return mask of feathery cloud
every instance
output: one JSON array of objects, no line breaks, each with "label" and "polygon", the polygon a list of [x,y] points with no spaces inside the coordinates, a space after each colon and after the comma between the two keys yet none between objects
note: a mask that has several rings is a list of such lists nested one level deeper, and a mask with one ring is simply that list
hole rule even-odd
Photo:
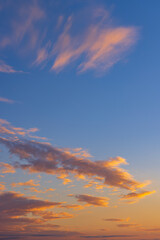
[{"label": "feathery cloud", "polygon": [[[0,60],[0,72],[7,73],[25,73],[23,71],[17,70],[16,70],[11,66],[5,63],[4,61]],[[12,101],[13,100],[8,100],[11,101]],[[9,102],[11,103],[13,102]]]},{"label": "feathery cloud", "polygon": [[114,27],[101,25],[98,23],[97,25],[91,26],[86,30],[87,34],[85,34],[83,40],[79,37],[72,37],[69,33],[72,24],[72,20],[70,17],[68,20],[68,25],[64,28],[64,32],[60,36],[57,42],[54,50],[57,54],[55,61],[52,67],[52,70],[61,70],[65,66],[75,60],[79,58],[84,54],[85,58],[78,67],[80,71],[85,71],[89,69],[95,69],[100,68],[101,70],[105,70],[111,67],[122,58],[123,54],[135,43],[137,34],[137,29],[133,27]]},{"label": "feathery cloud", "polygon": [[14,101],[13,100],[1,97],[0,98],[0,102],[8,103],[12,104],[16,102]]}]

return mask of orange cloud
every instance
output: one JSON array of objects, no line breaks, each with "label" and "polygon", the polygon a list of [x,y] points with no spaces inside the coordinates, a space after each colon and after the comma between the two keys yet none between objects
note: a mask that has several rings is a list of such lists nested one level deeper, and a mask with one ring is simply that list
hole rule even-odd
[{"label": "orange cloud", "polygon": [[[95,183],[98,190],[105,186],[111,187],[122,188],[129,190],[134,190],[143,187],[146,183],[139,182],[135,180],[132,175],[128,173],[124,168],[118,167],[122,164],[127,164],[126,160],[120,157],[112,158],[108,160],[100,161],[92,161],[83,155],[83,151],[79,148],[79,155],[76,149],[76,156],[74,151],[62,148],[57,148],[48,143],[43,143],[28,139],[33,137],[29,134],[38,130],[34,128],[26,130],[22,128],[13,127],[11,124],[4,120],[0,120],[0,132],[4,137],[0,137],[0,143],[4,144],[8,148],[10,153],[15,155],[20,159],[16,163],[16,168],[27,169],[31,172],[44,172],[50,174],[57,175],[57,179],[58,178],[64,179],[64,184],[71,182],[70,178],[65,178],[69,175],[71,175],[77,179],[79,175],[79,180],[82,178],[90,183]],[[21,159],[25,159],[25,163],[22,162]],[[23,135],[23,139],[19,138]]]},{"label": "orange cloud", "polygon": [[107,207],[108,205],[109,198],[103,197],[97,197],[89,195],[83,194],[79,194],[81,195],[71,195],[69,196],[74,196],[78,201],[79,202],[84,202],[88,204],[86,205],[92,205],[96,206]]},{"label": "orange cloud", "polygon": [[148,195],[155,193],[157,191],[142,191],[138,193],[136,192],[132,192],[126,195],[124,195],[120,198],[123,200],[129,200],[129,203],[132,203],[137,202],[138,199],[143,198]]},{"label": "orange cloud", "polygon": [[[45,201],[43,200],[26,197],[20,194],[13,192],[5,192],[0,194],[0,233],[8,233],[11,237],[14,231],[14,235],[17,233],[26,234],[26,232],[34,233],[36,232],[45,234],[48,230],[50,234],[61,234],[64,232],[54,232],[54,228],[60,226],[52,224],[51,220],[62,219],[68,219],[73,217],[73,215],[66,212],[62,212],[56,213],[50,210],[54,207],[58,207],[63,203],[57,202]],[[70,234],[70,232],[66,232],[66,234]]]},{"label": "orange cloud", "polygon": [[35,181],[31,179],[32,180],[30,180],[26,182],[13,183],[11,184],[13,188],[14,187],[25,186],[34,186],[32,187],[37,186],[41,185],[39,183],[35,183]]},{"label": "orange cloud", "polygon": [[[86,176],[90,178],[94,178],[96,176],[102,178],[103,184],[127,189],[133,189],[139,186],[140,183],[134,180],[130,174],[121,168],[117,166],[111,167],[113,166],[105,166],[107,161],[97,161],[93,162],[87,159],[83,158],[78,158],[70,154],[65,153],[63,150],[55,148],[50,145],[33,141],[23,141],[17,140],[19,141],[13,140],[15,141],[0,138],[0,142],[6,145],[11,153],[17,155],[20,159],[24,159],[29,162],[25,164],[20,163],[16,162],[16,167],[19,167],[23,169],[28,169],[32,172],[44,172],[50,174],[71,173],[77,176],[78,174]],[[50,156],[50,160],[47,160],[49,154]],[[119,158],[117,157],[117,163]]]},{"label": "orange cloud", "polygon": [[67,205],[69,204],[65,205],[61,205],[60,208],[63,208],[76,210],[80,210],[84,208],[85,207],[80,205],[76,204]]},{"label": "orange cloud", "polygon": [[[14,139],[19,139],[17,138],[18,134],[20,136],[26,136],[32,138],[44,140],[45,140],[47,139],[43,137],[33,136],[32,133],[34,133],[38,131],[38,128],[35,128],[25,129],[21,127],[16,127],[12,126],[9,122],[3,119],[0,119],[0,134],[3,134],[3,136],[10,135],[14,135]],[[20,150],[19,150],[20,152],[22,151]]]},{"label": "orange cloud", "polygon": [[50,189],[40,190],[34,187],[31,187],[23,190],[27,190],[31,192],[38,193],[43,193],[43,194],[48,192],[52,192],[56,190],[57,189],[48,188]]},{"label": "orange cloud", "polygon": [[0,163],[0,173],[4,174],[9,173],[15,173],[15,168],[11,165],[7,163],[1,162]]}]

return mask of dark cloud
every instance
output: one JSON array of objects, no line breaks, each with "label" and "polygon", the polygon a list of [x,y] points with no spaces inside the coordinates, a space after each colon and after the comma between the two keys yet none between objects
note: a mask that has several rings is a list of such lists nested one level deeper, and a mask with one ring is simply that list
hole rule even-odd
[{"label": "dark cloud", "polygon": [[132,227],[136,227],[141,226],[139,224],[135,224],[129,223],[131,224],[119,224],[116,226],[124,228],[127,227],[127,228]]},{"label": "dark cloud", "polygon": [[118,222],[128,221],[128,217],[127,219],[113,218],[110,218],[106,219],[102,219],[105,221]]},{"label": "dark cloud", "polygon": [[88,204],[89,205],[99,206],[103,207],[107,207],[108,205],[108,203],[109,199],[105,197],[97,197],[89,195],[81,194],[83,195],[71,195],[69,196],[73,196],[80,202],[84,202]]},{"label": "dark cloud", "polygon": [[62,203],[58,202],[54,202],[41,200],[32,198],[26,197],[21,194],[20,194],[13,192],[4,192],[0,194],[0,231],[2,232],[7,231],[7,232],[19,229],[19,231],[23,231],[29,228],[33,231],[33,230],[37,229],[37,225],[38,226],[38,230],[43,229],[43,230],[55,227],[57,227],[57,225],[46,225],[47,221],[56,219],[69,218],[73,217],[74,216],[70,214],[65,212],[56,213],[52,210],[51,212],[51,208],[60,206]]},{"label": "dark cloud", "polygon": [[125,238],[134,237],[137,235],[97,235],[95,236],[80,236],[83,238],[105,238],[103,239],[108,238]]}]

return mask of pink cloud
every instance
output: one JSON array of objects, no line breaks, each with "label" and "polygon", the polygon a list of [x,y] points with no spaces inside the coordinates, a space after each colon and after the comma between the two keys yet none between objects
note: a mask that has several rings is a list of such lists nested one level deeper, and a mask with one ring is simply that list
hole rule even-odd
[{"label": "pink cloud", "polygon": [[3,102],[12,104],[16,101],[13,101],[13,100],[1,97],[0,98],[0,102]]},{"label": "pink cloud", "polygon": [[15,70],[12,66],[8,65],[4,62],[1,60],[0,61],[0,72],[7,73],[24,73],[24,72],[19,70]]}]

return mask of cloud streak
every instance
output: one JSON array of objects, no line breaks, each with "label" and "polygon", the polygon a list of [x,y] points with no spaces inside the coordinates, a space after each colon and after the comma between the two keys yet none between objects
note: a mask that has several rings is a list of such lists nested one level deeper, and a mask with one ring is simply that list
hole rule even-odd
[{"label": "cloud streak", "polygon": [[77,59],[82,57],[82,53],[85,57],[83,62],[81,58],[81,62],[78,67],[79,71],[83,72],[89,69],[98,69],[105,70],[111,67],[116,63],[120,61],[126,51],[135,43],[137,34],[137,29],[133,27],[114,27],[101,25],[98,23],[97,25],[91,26],[86,30],[87,34],[83,38],[83,40],[78,37],[72,37],[69,33],[70,28],[72,23],[71,19],[69,17],[68,25],[64,28],[64,32],[60,36],[57,42],[54,50],[57,54],[55,61],[52,67],[52,70],[60,70],[67,65]]},{"label": "cloud streak", "polygon": [[[23,71],[17,70],[16,70],[11,66],[5,63],[4,61],[0,60],[0,72],[5,73],[11,73],[9,74],[16,73],[25,73]],[[4,100],[4,102],[12,103],[14,102],[10,102],[13,100],[9,100],[7,102],[7,98],[5,102],[5,100],[6,99],[1,98]]]},{"label": "cloud streak", "polygon": [[122,222],[130,220],[128,219],[130,218],[125,219],[117,218],[106,218],[108,219],[104,219],[104,221],[117,222]]},{"label": "cloud streak", "polygon": [[[133,176],[129,174],[126,170],[120,167],[121,164],[126,165],[127,163],[125,159],[120,157],[112,158],[108,160],[100,161],[92,161],[86,157],[86,153],[80,149],[78,154],[78,150],[71,151],[67,149],[63,148],[57,148],[48,143],[34,141],[29,139],[33,137],[29,134],[38,130],[34,128],[27,130],[23,128],[18,128],[14,127],[9,123],[5,120],[0,120],[0,132],[2,136],[0,139],[0,143],[5,145],[8,149],[10,153],[17,156],[19,160],[13,163],[15,168],[19,168],[33,172],[43,172],[49,174],[56,175],[58,178],[63,179],[64,183],[67,183],[71,181],[68,177],[69,175],[73,177],[81,179],[82,178],[89,182],[92,180],[98,182],[102,185],[113,187],[116,187],[129,190],[133,190],[144,187],[147,183],[146,182],[142,183],[134,180]],[[133,198],[133,193],[126,196],[122,196],[122,200],[123,199]],[[140,198],[144,193],[139,195]],[[135,198],[137,195],[134,194]]]},{"label": "cloud streak", "polygon": [[16,102],[14,101],[13,100],[1,97],[0,98],[0,102],[1,102],[12,104]]},{"label": "cloud streak", "polygon": [[83,194],[79,194],[81,195],[71,195],[69,196],[74,196],[78,201],[79,202],[84,202],[88,204],[86,205],[90,205],[88,206],[92,205],[96,206],[107,207],[108,205],[109,198],[103,197],[97,197],[89,195]]},{"label": "cloud streak", "polygon": [[39,183],[35,183],[35,181],[31,179],[32,180],[29,180],[26,182],[12,183],[11,186],[14,187],[25,186],[29,186],[33,187],[41,185]]},{"label": "cloud streak", "polygon": [[[44,67],[47,63],[51,71],[61,71],[63,68],[72,63],[77,63],[77,67],[78,72],[83,72],[89,70],[95,69],[102,72],[110,68],[124,58],[133,45],[136,43],[138,34],[138,28],[131,26],[118,26],[113,24],[113,19],[105,8],[101,7],[97,7],[96,12],[92,7],[86,12],[85,8],[81,9],[77,14],[73,13],[67,16],[59,15],[55,21],[49,10],[45,12],[45,1],[43,1],[43,9],[40,5],[38,1],[29,1],[29,3],[19,4],[16,10],[16,16],[10,24],[11,32],[7,35],[1,36],[0,47],[4,49],[9,46],[14,47],[16,46],[21,52],[32,51],[35,57],[32,64],[36,66],[40,65]],[[14,70],[11,66],[5,64],[1,64],[0,71],[9,73],[22,72]],[[78,17],[81,11],[81,18]],[[79,29],[78,34],[75,29]],[[52,14],[53,16],[54,9],[52,9]],[[48,22],[47,17],[51,20]],[[53,36],[53,28],[55,33]]]},{"label": "cloud streak", "polygon": [[138,201],[139,199],[144,198],[144,197],[155,193],[157,191],[142,191],[140,192],[132,192],[126,195],[124,195],[120,198],[123,200],[128,200],[128,203],[134,203]]}]

